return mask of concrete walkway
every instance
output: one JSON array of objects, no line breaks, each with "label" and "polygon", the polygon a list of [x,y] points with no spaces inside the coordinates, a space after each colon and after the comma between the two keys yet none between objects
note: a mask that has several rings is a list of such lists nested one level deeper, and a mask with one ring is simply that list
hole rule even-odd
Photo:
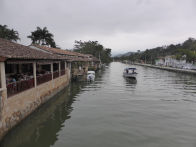
[{"label": "concrete walkway", "polygon": [[185,73],[192,74],[196,75],[196,70],[181,69],[177,68],[167,67],[163,66],[159,66],[148,64],[134,63],[134,65],[138,65],[147,67],[160,69],[165,70],[177,72],[181,73]]}]

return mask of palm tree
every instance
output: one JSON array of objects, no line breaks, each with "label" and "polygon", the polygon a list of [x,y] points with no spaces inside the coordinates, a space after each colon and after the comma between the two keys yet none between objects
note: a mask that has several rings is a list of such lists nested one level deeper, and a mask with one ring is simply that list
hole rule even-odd
[{"label": "palm tree", "polygon": [[52,33],[50,33],[47,29],[47,27],[45,27],[42,29],[39,27],[36,28],[38,29],[32,32],[30,33],[32,34],[26,37],[30,38],[32,40],[32,44],[36,44],[50,46],[56,48],[56,44],[53,38],[54,37]]},{"label": "palm tree", "polygon": [[0,38],[3,38],[8,40],[15,41],[20,40],[19,35],[19,33],[13,29],[11,29],[7,28],[7,25],[0,25]]}]

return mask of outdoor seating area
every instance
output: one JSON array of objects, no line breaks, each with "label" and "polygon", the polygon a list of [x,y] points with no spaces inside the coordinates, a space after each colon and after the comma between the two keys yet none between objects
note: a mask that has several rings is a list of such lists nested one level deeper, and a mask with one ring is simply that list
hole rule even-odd
[{"label": "outdoor seating area", "polygon": [[6,79],[7,93],[8,97],[12,96],[13,95],[28,89],[34,87],[34,83],[33,70],[32,64],[7,64],[5,65],[6,69]]},{"label": "outdoor seating area", "polygon": [[38,85],[40,85],[41,84],[49,81],[52,80],[51,64],[37,64],[36,67],[37,71],[36,69],[37,84]]},{"label": "outdoor seating area", "polygon": [[37,77],[37,85],[40,85],[41,84],[49,81],[52,80],[52,73],[51,72],[47,72],[43,74],[38,74]]},{"label": "outdoor seating area", "polygon": [[[7,64],[5,65],[6,69],[6,79],[7,93],[8,97],[12,97],[11,96],[26,90],[31,88],[35,87],[33,71],[33,63],[30,63],[26,64]],[[59,67],[59,62],[55,62],[57,63],[53,63],[53,76],[52,74],[51,67],[51,63],[44,63],[46,64],[38,63],[36,65],[36,84],[39,85],[49,81],[53,79],[57,78],[60,76],[65,75],[66,71],[65,70],[65,63],[63,62],[62,61]],[[60,67],[60,72],[59,70]]]},{"label": "outdoor seating area", "polygon": [[14,95],[18,93],[34,87],[34,78],[30,78],[32,79],[18,81],[10,83],[7,84],[7,92],[8,98],[13,95]]}]

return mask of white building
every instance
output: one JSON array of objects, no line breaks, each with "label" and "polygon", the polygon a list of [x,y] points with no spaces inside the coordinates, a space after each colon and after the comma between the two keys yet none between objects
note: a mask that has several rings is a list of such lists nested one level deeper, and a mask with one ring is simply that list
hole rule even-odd
[{"label": "white building", "polygon": [[165,66],[167,66],[177,68],[183,68],[183,67],[187,65],[185,64],[187,64],[185,59],[181,60],[174,59],[176,58],[173,56],[166,56],[165,59]]},{"label": "white building", "polygon": [[186,55],[183,56],[184,59],[178,60],[174,57],[176,56],[166,56],[165,58],[161,57],[156,60],[155,61],[155,65],[160,66],[164,66],[176,68],[187,69],[196,70],[196,64],[188,63],[187,63],[185,59],[186,57]]},{"label": "white building", "polygon": [[160,66],[161,66],[165,65],[165,61],[164,58],[160,58],[155,60],[155,65]]}]

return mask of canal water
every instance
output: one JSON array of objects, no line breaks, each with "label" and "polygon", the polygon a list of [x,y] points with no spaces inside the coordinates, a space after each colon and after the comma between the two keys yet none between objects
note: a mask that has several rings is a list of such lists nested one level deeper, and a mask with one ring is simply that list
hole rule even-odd
[{"label": "canal water", "polygon": [[93,83],[81,82],[74,82],[66,89],[25,120],[8,134],[1,143],[0,146],[5,147],[132,147],[196,147],[196,76],[194,76],[145,67],[136,66],[138,74],[137,81],[128,81],[122,77],[123,70],[127,65],[120,63],[114,62],[104,69],[96,74],[96,79]]}]

